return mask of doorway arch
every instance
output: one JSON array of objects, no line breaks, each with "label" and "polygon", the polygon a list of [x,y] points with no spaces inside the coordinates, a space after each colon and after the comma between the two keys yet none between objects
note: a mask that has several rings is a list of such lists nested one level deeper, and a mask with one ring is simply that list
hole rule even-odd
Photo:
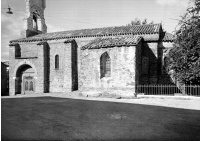
[{"label": "doorway arch", "polygon": [[36,76],[35,70],[31,66],[27,64],[24,64],[19,67],[18,68],[16,72],[15,87],[15,94],[27,94],[34,93],[35,91],[35,74]]}]

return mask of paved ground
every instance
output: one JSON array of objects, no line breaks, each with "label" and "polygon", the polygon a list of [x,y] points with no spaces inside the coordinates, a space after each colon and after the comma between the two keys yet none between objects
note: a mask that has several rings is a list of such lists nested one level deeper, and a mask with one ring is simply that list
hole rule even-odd
[{"label": "paved ground", "polygon": [[[200,140],[200,110],[192,110],[148,105],[140,104],[136,104],[138,100],[140,103],[153,99],[151,98],[144,98],[128,100],[124,99],[115,99],[114,102],[106,102],[111,99],[101,98],[105,101],[94,101],[95,98],[90,98],[90,100],[80,100],[73,96],[74,99],[53,97],[46,97],[42,94],[43,97],[35,97],[30,95],[26,97],[18,96],[18,98],[2,98],[2,140],[77,140]],[[196,98],[177,98],[176,100],[181,101],[187,103],[187,101],[195,101]],[[160,102],[167,101],[161,97],[157,98]],[[61,93],[56,96],[64,97]],[[175,99],[168,98],[167,100],[175,100]],[[132,104],[122,102],[132,102]]]},{"label": "paved ground", "polygon": [[70,93],[64,93],[66,94],[60,93],[51,93],[27,95],[21,95],[15,96],[1,97],[4,98],[12,98],[31,97],[41,97],[46,96],[57,97],[75,99],[89,100],[102,101],[118,102],[123,103],[131,103],[138,104],[153,105],[160,106],[177,108],[186,109],[196,110],[200,110],[200,97],[186,96],[158,96],[148,95],[150,96],[143,95],[139,95],[137,98],[133,99],[120,99],[110,98],[94,97],[88,96],[90,97],[79,96],[79,92],[74,92]]}]

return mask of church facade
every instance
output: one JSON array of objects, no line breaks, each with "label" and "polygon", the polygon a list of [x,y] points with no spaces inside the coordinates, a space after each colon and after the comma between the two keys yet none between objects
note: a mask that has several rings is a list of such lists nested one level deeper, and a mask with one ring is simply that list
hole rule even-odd
[{"label": "church facade", "polygon": [[30,0],[26,1],[27,17],[24,21],[25,23],[24,30],[22,33],[23,38],[10,41],[9,56],[10,54],[10,66],[9,71],[10,79],[9,81],[10,95],[36,93],[34,94],[40,93],[69,92],[77,90],[82,91],[96,90],[101,91],[121,90],[126,91],[136,92],[136,86],[142,84],[152,84],[171,83],[163,68],[164,62],[165,51],[172,47],[173,37],[172,35],[163,31],[161,24],[153,24],[130,26],[111,27],[90,29],[75,30],[58,32],[51,33],[47,33],[47,29],[44,18],[45,0]]}]

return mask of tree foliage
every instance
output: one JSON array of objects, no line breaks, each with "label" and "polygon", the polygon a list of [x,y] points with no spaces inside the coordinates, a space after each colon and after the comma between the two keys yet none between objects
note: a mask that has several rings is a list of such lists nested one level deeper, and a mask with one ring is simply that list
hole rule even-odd
[{"label": "tree foliage", "polygon": [[146,17],[141,23],[141,20],[137,18],[134,19],[136,20],[132,20],[131,23],[127,24],[127,26],[139,25],[152,24],[153,24],[153,21],[149,23],[148,24]]},{"label": "tree foliage", "polygon": [[194,5],[188,8],[185,15],[181,17],[183,18],[179,21],[179,29],[175,32],[175,36],[176,38],[174,42],[174,48],[171,49],[169,53],[170,63],[170,64],[169,68],[174,71],[174,75],[175,77],[180,83],[185,84],[199,85],[200,83],[200,11],[200,0],[194,0]]}]

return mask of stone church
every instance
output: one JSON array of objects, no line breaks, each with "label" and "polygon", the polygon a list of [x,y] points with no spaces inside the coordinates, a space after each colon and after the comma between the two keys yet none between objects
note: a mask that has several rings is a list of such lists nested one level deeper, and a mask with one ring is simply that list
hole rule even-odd
[{"label": "stone church", "polygon": [[164,31],[161,24],[153,24],[129,26],[110,27],[89,29],[74,30],[50,33],[47,33],[47,27],[45,23],[44,12],[46,5],[46,0],[26,0],[26,10],[27,16],[24,20],[24,31],[21,33],[23,37],[19,39],[10,41],[9,54],[9,61],[10,65],[9,72],[10,77],[9,80],[10,95],[36,93],[55,93],[60,92],[64,93],[78,90],[83,91],[95,90],[100,91],[108,91],[117,90],[130,91],[135,94],[137,84],[138,85],[145,84],[162,84],[171,83],[164,69],[165,55],[166,50],[172,47],[173,37],[172,35]]}]

